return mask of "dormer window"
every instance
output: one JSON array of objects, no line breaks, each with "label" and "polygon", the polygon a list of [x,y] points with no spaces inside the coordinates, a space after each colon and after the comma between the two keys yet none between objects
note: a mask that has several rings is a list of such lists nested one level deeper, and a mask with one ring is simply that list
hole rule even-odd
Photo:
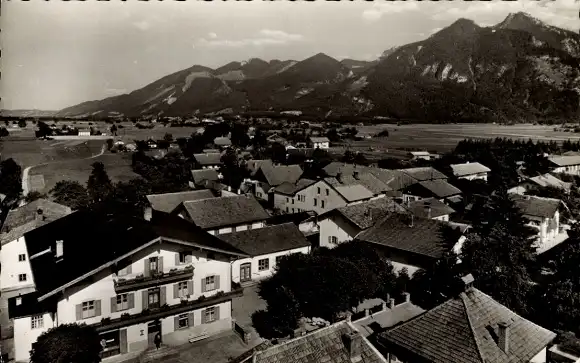
[{"label": "dormer window", "polygon": [[57,242],[56,240],[56,258],[62,258],[63,256],[63,242],[62,240],[58,240]]}]

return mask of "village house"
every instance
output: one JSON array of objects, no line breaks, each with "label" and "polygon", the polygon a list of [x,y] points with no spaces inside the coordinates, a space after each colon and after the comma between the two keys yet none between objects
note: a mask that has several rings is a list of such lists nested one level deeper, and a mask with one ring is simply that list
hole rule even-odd
[{"label": "village house", "polygon": [[25,238],[26,233],[72,213],[71,208],[45,199],[38,199],[8,212],[0,233],[0,240],[1,244],[0,255],[0,274],[1,288],[0,293],[3,299],[30,292],[33,288],[34,284],[27,252]]},{"label": "village house", "polygon": [[308,146],[315,149],[328,149],[329,147],[330,142],[328,138],[326,137],[310,137],[309,139]]},{"label": "village house", "polygon": [[466,229],[444,222],[436,220],[416,217],[411,214],[392,214],[357,235],[355,240],[371,244],[379,254],[389,259],[397,271],[406,268],[410,276],[421,268],[428,268],[435,261],[443,256],[447,252],[460,250],[465,239],[463,235]]},{"label": "village house", "polygon": [[511,198],[522,213],[525,219],[528,220],[528,225],[538,230],[537,243],[537,253],[540,254],[545,252],[566,240],[568,237],[565,227],[568,227],[560,222],[560,211],[567,207],[561,200],[557,199],[515,194],[511,194]]},{"label": "village house", "polygon": [[279,143],[280,144],[284,146],[288,145],[288,141],[277,133],[273,133],[266,138],[266,142],[269,144]]},{"label": "village house", "polygon": [[455,210],[444,203],[435,198],[426,198],[421,200],[413,201],[409,201],[406,206],[406,210],[411,213],[416,217],[422,218],[431,219],[447,222],[450,220],[450,215],[456,212]]},{"label": "village house", "polygon": [[208,187],[208,183],[219,182],[223,177],[219,171],[215,169],[199,169],[195,170],[191,170],[192,177],[192,181],[190,182],[190,186],[197,189],[203,189]]},{"label": "village house", "polygon": [[429,161],[435,159],[439,157],[439,155],[435,154],[431,154],[430,152],[426,151],[413,151],[408,153],[408,155],[411,159],[409,160],[413,161],[420,160],[425,160]]},{"label": "village house", "polygon": [[232,328],[231,299],[242,294],[241,290],[232,290],[231,277],[231,262],[244,254],[213,236],[179,218],[167,216],[162,223],[152,222],[91,211],[74,213],[26,234],[26,245],[35,285],[33,293],[9,299],[10,316],[14,321],[15,361],[28,361],[32,345],[42,333],[59,325],[73,323],[84,323],[95,328],[104,342],[103,358],[123,354],[132,357],[153,346],[155,334],[160,333],[163,345],[174,346],[206,338]]},{"label": "village house", "polygon": [[324,178],[330,184],[338,186],[340,185],[344,186],[353,185],[361,185],[373,193],[373,196],[377,198],[384,196],[393,190],[389,185],[381,180],[373,174],[367,171],[354,169],[351,173],[338,172],[334,177]]},{"label": "village house", "polygon": [[556,173],[562,173],[572,175],[580,175],[580,156],[574,155],[570,155],[568,156],[554,156],[548,157],[548,161],[549,161],[552,167],[551,172]]},{"label": "village house", "polygon": [[91,133],[90,129],[79,129],[78,134],[78,136],[86,137],[87,136],[91,136]]},{"label": "village house", "polygon": [[266,211],[254,197],[246,195],[236,195],[234,196],[227,196],[191,201],[186,201],[180,204],[172,213],[194,224],[213,235],[218,235],[252,229],[261,228],[265,226],[265,222],[270,216]]},{"label": "village house", "polygon": [[476,180],[483,180],[487,182],[488,178],[488,175],[491,170],[487,167],[477,162],[468,162],[461,164],[454,164],[450,165],[454,175],[459,179]]},{"label": "village house", "polygon": [[460,190],[443,179],[439,179],[437,180],[427,180],[418,182],[407,187],[403,192],[403,199],[405,202],[410,201],[415,201],[427,198],[435,198],[443,202],[456,203],[461,202],[462,191]]},{"label": "village house", "polygon": [[169,213],[176,209],[180,204],[186,201],[191,201],[210,198],[214,198],[215,196],[209,189],[203,189],[203,190],[169,193],[147,195],[148,206],[145,209],[145,219],[148,220],[154,218],[156,213],[160,212],[165,213]]},{"label": "village house", "polygon": [[306,237],[295,224],[290,222],[283,224],[267,226],[262,228],[242,231],[219,235],[219,238],[238,250],[244,252],[248,257],[238,259],[232,265],[232,281],[239,283],[247,283],[272,276],[281,258],[286,255],[296,253],[310,253],[311,244]]},{"label": "village house", "polygon": [[377,346],[389,362],[398,362],[402,363],[421,362],[431,363],[440,362],[488,362],[501,363],[516,362],[547,363],[547,347],[555,339],[556,334],[523,318],[472,286],[473,276],[464,277],[465,289],[455,296],[442,304],[379,335],[377,339]]},{"label": "village house", "polygon": [[231,147],[232,143],[229,137],[216,137],[213,142],[220,150],[227,149],[225,148]]},{"label": "village house", "polygon": [[435,169],[431,167],[417,167],[413,168],[400,169],[399,171],[405,174],[411,178],[415,180],[415,182],[427,181],[438,180],[447,180],[448,178],[446,175]]},{"label": "village house", "polygon": [[221,155],[219,152],[214,152],[212,153],[193,154],[193,158],[196,165],[197,169],[217,169],[222,166]]},{"label": "village house", "polygon": [[[245,180],[245,183],[249,185],[250,191],[257,199],[272,202],[270,195],[272,189],[284,183],[289,183],[293,184],[297,182],[303,173],[303,171],[299,165],[275,165],[269,160],[263,160],[259,163],[259,167],[255,171],[251,171],[251,178]],[[251,166],[255,166],[257,161],[254,161]]]},{"label": "village house", "polygon": [[509,193],[524,194],[528,191],[540,188],[549,187],[561,189],[564,193],[569,193],[572,187],[572,183],[565,182],[561,180],[549,173],[544,174],[536,176],[535,177],[527,178],[521,183],[515,187],[508,190]]}]

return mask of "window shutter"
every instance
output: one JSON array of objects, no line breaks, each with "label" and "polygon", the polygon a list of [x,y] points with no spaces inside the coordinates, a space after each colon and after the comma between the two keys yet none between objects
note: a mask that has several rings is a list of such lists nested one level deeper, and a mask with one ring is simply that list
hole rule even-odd
[{"label": "window shutter", "polygon": [[185,257],[185,262],[189,264],[190,263],[192,263],[193,259],[193,258],[192,254],[187,254]]},{"label": "window shutter", "polygon": [[202,293],[206,292],[206,289],[205,278],[202,278],[201,281],[201,291]]},{"label": "window shutter", "polygon": [[117,312],[117,298],[115,297],[111,297],[111,313]]},{"label": "window shutter", "polygon": [[215,288],[218,289],[220,288],[220,277],[219,275],[215,275]]},{"label": "window shutter", "polygon": [[143,291],[142,292],[142,309],[144,310],[148,308],[148,292],[149,291],[145,290]]},{"label": "window shutter", "polygon": [[132,265],[131,263],[127,266],[126,270],[127,274],[131,274],[132,272]]},{"label": "window shutter", "polygon": [[194,325],[194,314],[195,313],[191,312],[189,313],[188,314],[188,327],[193,327]]},{"label": "window shutter", "polygon": [[219,305],[215,307],[215,318],[216,320],[220,320],[220,307]]},{"label": "window shutter", "polygon": [[166,302],[166,286],[162,286],[160,289],[160,306],[163,306]]},{"label": "window shutter", "polygon": [[177,267],[180,263],[180,258],[179,260],[180,253],[177,252],[175,255],[175,264]]},{"label": "window shutter", "polygon": [[77,304],[76,307],[76,320],[82,320],[82,304]]},{"label": "window shutter", "polygon": [[119,334],[120,353],[123,354],[123,353],[127,353],[128,349],[127,348],[127,329],[124,329],[120,330]]},{"label": "window shutter", "polygon": [[332,243],[332,236],[328,236],[328,243]]},{"label": "window shutter", "polygon": [[150,276],[150,269],[149,260],[147,257],[144,261],[144,276],[146,277]]},{"label": "window shutter", "polygon": [[174,330],[178,330],[179,328],[179,315],[176,315],[174,318]]},{"label": "window shutter", "polygon": [[179,285],[180,284],[176,283],[173,285],[174,299],[180,298],[179,297]]},{"label": "window shutter", "polygon": [[187,282],[187,286],[188,294],[186,295],[190,296],[193,295],[193,280],[188,280]]},{"label": "window shutter", "polygon": [[129,293],[128,296],[128,305],[129,309],[133,309],[135,307],[134,294],[135,293]]},{"label": "window shutter", "polygon": [[101,316],[101,300],[95,300],[95,316]]},{"label": "window shutter", "polygon": [[203,309],[201,312],[201,323],[204,324],[206,323],[206,309]]},{"label": "window shutter", "polygon": [[163,272],[163,257],[161,256],[159,257],[158,258],[158,272]]}]

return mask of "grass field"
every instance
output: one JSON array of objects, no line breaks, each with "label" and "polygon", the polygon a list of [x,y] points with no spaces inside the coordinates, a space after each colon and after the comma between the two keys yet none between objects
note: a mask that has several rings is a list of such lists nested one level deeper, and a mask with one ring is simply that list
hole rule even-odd
[{"label": "grass field", "polygon": [[30,170],[29,182],[31,191],[47,192],[54,187],[58,181],[65,180],[77,181],[85,186],[92,169],[93,162],[102,162],[110,178],[113,182],[126,181],[140,177],[131,170],[131,154],[105,154],[90,159],[82,159],[62,161],[40,166],[32,167]]}]

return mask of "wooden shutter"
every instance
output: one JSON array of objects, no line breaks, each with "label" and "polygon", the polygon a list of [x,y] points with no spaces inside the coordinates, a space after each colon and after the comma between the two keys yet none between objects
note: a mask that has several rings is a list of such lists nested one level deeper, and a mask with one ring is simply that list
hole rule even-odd
[{"label": "wooden shutter", "polygon": [[142,309],[144,310],[148,308],[148,292],[149,291],[145,290],[143,291],[142,292]]},{"label": "wooden shutter", "polygon": [[201,323],[204,324],[206,323],[206,309],[202,309],[201,312]]},{"label": "wooden shutter", "polygon": [[101,300],[95,300],[95,316],[101,316]]},{"label": "wooden shutter", "polygon": [[166,302],[166,286],[162,286],[160,289],[160,306],[163,306]]},{"label": "wooden shutter", "polygon": [[76,320],[82,320],[82,304],[77,304],[76,307]]},{"label": "wooden shutter", "polygon": [[135,307],[134,294],[135,293],[129,293],[128,296],[128,305],[129,309],[133,309]]},{"label": "wooden shutter", "polygon": [[111,313],[117,312],[118,311],[117,308],[117,299],[116,297],[112,297],[111,300]]},{"label": "wooden shutter", "polygon": [[215,306],[215,318],[216,320],[220,320],[220,306]]},{"label": "wooden shutter", "polygon": [[159,257],[158,258],[158,272],[163,272],[163,257],[161,256]]},{"label": "wooden shutter", "polygon": [[144,261],[144,276],[146,277],[150,276],[150,271],[149,258],[146,258]]},{"label": "wooden shutter", "polygon": [[123,329],[119,331],[119,336],[120,352],[121,354],[126,353],[127,353],[128,349],[127,348],[127,329]]},{"label": "wooden shutter", "polygon": [[127,274],[131,274],[132,272],[132,263],[129,263],[129,264],[126,269]]},{"label": "wooden shutter", "polygon": [[201,281],[201,291],[202,293],[206,292],[206,289],[205,278],[202,278]]},{"label": "wooden shutter", "polygon": [[174,318],[174,330],[178,330],[179,328],[179,315],[176,315]]},{"label": "wooden shutter", "polygon": [[176,283],[172,286],[174,287],[173,290],[174,294],[173,294],[174,299],[178,299],[179,297],[179,285],[180,284]]},{"label": "wooden shutter", "polygon": [[187,286],[188,294],[186,295],[190,296],[194,294],[193,291],[193,280],[188,280],[187,282]]},{"label": "wooden shutter", "polygon": [[185,256],[185,262],[189,264],[190,263],[192,263],[193,259],[193,255],[189,253]]},{"label": "wooden shutter", "polygon": [[220,277],[219,275],[215,275],[215,288],[218,289],[220,288]]},{"label": "wooden shutter", "polygon": [[175,255],[175,266],[178,266],[180,263],[180,258],[179,260],[180,254],[178,251]]},{"label": "wooden shutter", "polygon": [[189,313],[188,314],[188,327],[193,327],[194,325],[194,314],[195,313],[191,312]]}]

